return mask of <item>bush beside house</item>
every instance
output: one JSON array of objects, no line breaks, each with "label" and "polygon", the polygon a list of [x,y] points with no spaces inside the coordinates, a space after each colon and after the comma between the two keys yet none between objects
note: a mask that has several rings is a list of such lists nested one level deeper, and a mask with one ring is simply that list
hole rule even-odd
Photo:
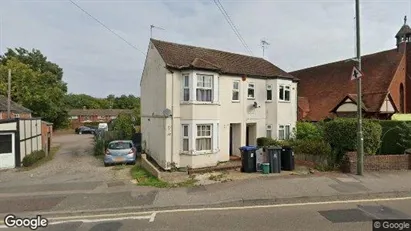
[{"label": "bush beside house", "polygon": [[43,150],[39,150],[39,151],[32,152],[32,153],[24,157],[22,163],[24,167],[29,167],[33,165],[42,159],[45,158],[46,154]]},{"label": "bush beside house", "polygon": [[108,128],[111,129],[107,132],[103,132],[99,134],[94,137],[94,155],[97,156],[103,155],[105,150],[110,142],[114,140],[132,140],[132,137],[135,132],[135,130],[131,116],[127,114],[120,114],[113,124]]}]

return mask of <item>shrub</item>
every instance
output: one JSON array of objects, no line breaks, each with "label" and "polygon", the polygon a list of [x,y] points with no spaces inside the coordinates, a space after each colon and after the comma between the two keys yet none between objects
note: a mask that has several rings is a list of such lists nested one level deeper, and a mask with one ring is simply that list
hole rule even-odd
[{"label": "shrub", "polygon": [[43,150],[39,150],[39,151],[32,152],[32,153],[24,157],[22,163],[24,167],[29,167],[36,163],[37,162],[42,159],[46,156],[44,151]]},{"label": "shrub", "polygon": [[411,148],[411,141],[405,136],[410,136],[409,131],[407,131],[407,125],[411,124],[411,123],[403,121],[382,120],[378,121],[382,127],[382,133],[380,149],[378,151],[379,154],[403,154],[406,148]]},{"label": "shrub", "polygon": [[115,121],[114,123],[113,121],[113,131],[119,132],[118,134],[120,137],[120,139],[131,139],[136,130],[133,124],[133,119],[131,115],[127,114],[120,114]]},{"label": "shrub", "polygon": [[281,145],[282,141],[278,141],[271,138],[265,137],[260,137],[258,138],[257,139],[257,145],[258,147],[273,146],[277,146]]},{"label": "shrub", "polygon": [[307,140],[297,140],[293,142],[291,146],[293,147],[295,153],[323,156],[330,156],[331,154],[331,147],[327,142],[320,140],[311,140],[305,139]]},{"label": "shrub", "polygon": [[313,140],[319,140],[323,138],[323,133],[320,127],[317,125],[313,123],[307,122],[297,122],[296,128],[296,132],[295,137],[297,140],[306,140],[304,139]]},{"label": "shrub", "polygon": [[[356,151],[357,147],[357,123],[356,119],[335,119],[335,120],[324,123],[324,137],[326,141],[330,144],[332,148],[332,152],[335,157],[336,164],[340,162],[343,155],[348,151]],[[378,122],[370,120],[363,120],[364,152],[368,154],[375,154],[380,146],[380,140],[382,132],[381,126]]]}]

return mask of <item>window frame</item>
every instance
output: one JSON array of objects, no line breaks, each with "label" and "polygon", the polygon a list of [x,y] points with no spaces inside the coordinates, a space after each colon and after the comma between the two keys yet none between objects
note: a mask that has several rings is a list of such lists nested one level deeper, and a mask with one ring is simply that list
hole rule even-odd
[{"label": "window frame", "polygon": [[[283,125],[279,125],[278,130],[278,140],[289,140],[291,137],[291,125],[289,124],[281,124]],[[288,129],[288,134],[287,131],[287,127]],[[281,132],[283,133],[281,136]]]},{"label": "window frame", "polygon": [[[190,75],[187,73],[183,73],[182,76],[182,101],[185,102],[189,102],[191,97],[190,96]],[[188,98],[186,101],[185,96],[186,96],[185,93],[186,90],[188,90]],[[187,87],[186,84],[186,78],[187,80]]]},{"label": "window frame", "polygon": [[[255,84],[254,82],[250,82],[249,84],[248,82],[247,89],[247,99],[252,100],[256,99],[255,98]],[[254,90],[253,91],[252,97],[250,97],[249,92],[250,89]],[[252,85],[252,87],[249,86]]]},{"label": "window frame", "polygon": [[272,138],[272,125],[266,125],[266,137],[268,138]]},{"label": "window frame", "polygon": [[[182,136],[182,140],[181,138],[182,143],[181,145],[181,149],[183,153],[188,153],[190,150],[190,128],[189,124],[182,124],[182,134],[181,132]],[[188,144],[187,150],[183,150],[185,149],[184,146],[184,141],[187,140],[187,144]],[[187,128],[187,135],[183,134],[185,133],[185,128]]]},{"label": "window frame", "polygon": [[[201,74],[197,73],[196,75],[195,94],[195,98],[197,102],[207,103],[211,103],[214,102],[214,75],[210,74]],[[206,91],[211,90],[211,95],[210,93],[211,99],[209,100],[203,100],[199,99],[198,94],[198,90],[203,90],[203,92],[208,92]],[[204,77],[208,77],[210,80],[210,86],[205,86],[205,84],[206,82]],[[200,81],[198,80],[202,79],[201,83],[202,83],[203,86],[199,86]]]},{"label": "window frame", "polygon": [[[231,100],[234,102],[239,102],[240,100],[240,82],[239,80],[235,80],[234,82],[233,80],[232,91],[232,96]],[[237,95],[238,99],[234,99],[234,93],[235,93],[239,94]],[[237,88],[235,88],[235,84],[237,84]]]},{"label": "window frame", "polygon": [[[279,87],[279,95],[278,100],[281,102],[291,102],[291,86],[289,85],[284,84],[280,84]],[[288,92],[288,99],[286,99],[286,92]]]},{"label": "window frame", "polygon": [[[272,84],[267,84],[266,87],[266,101],[268,102],[272,102],[273,98],[273,91]],[[271,94],[271,99],[268,98],[269,93],[268,95],[269,90]]]},{"label": "window frame", "polygon": [[[195,137],[195,151],[200,152],[212,152],[213,150],[213,124],[208,124],[208,123],[206,124],[196,124]],[[197,145],[197,141],[201,139],[210,139],[210,148],[208,149],[199,149]],[[209,131],[209,135],[204,135],[200,134],[199,136],[199,127],[203,127],[201,126],[209,126],[209,130],[202,130],[200,128],[200,133],[205,131],[205,132]]]}]

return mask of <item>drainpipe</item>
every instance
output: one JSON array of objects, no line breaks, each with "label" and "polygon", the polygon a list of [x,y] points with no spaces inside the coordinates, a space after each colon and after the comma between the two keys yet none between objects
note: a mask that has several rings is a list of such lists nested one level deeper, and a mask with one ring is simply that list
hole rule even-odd
[{"label": "drainpipe", "polygon": [[172,111],[171,116],[171,163],[175,162],[174,161],[174,155],[173,151],[174,143],[174,72],[172,72],[172,86],[171,90],[172,95],[171,100],[172,98],[171,111]]}]

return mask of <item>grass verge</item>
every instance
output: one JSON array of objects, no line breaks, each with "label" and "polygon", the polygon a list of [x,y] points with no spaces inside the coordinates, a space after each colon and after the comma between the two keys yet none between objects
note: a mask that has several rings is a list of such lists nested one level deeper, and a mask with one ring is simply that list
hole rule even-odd
[{"label": "grass verge", "polygon": [[171,183],[161,180],[154,176],[150,173],[140,166],[136,165],[131,170],[131,174],[133,179],[137,180],[137,185],[142,186],[148,186],[160,188],[166,188],[187,187],[192,187],[198,181],[194,179],[190,179],[186,181],[178,183]]},{"label": "grass verge", "polygon": [[60,146],[54,146],[56,147],[51,147],[51,149],[49,155],[39,160],[32,165],[28,167],[25,167],[19,168],[19,171],[28,171],[36,168],[46,163],[47,162],[52,160],[60,148]]}]

